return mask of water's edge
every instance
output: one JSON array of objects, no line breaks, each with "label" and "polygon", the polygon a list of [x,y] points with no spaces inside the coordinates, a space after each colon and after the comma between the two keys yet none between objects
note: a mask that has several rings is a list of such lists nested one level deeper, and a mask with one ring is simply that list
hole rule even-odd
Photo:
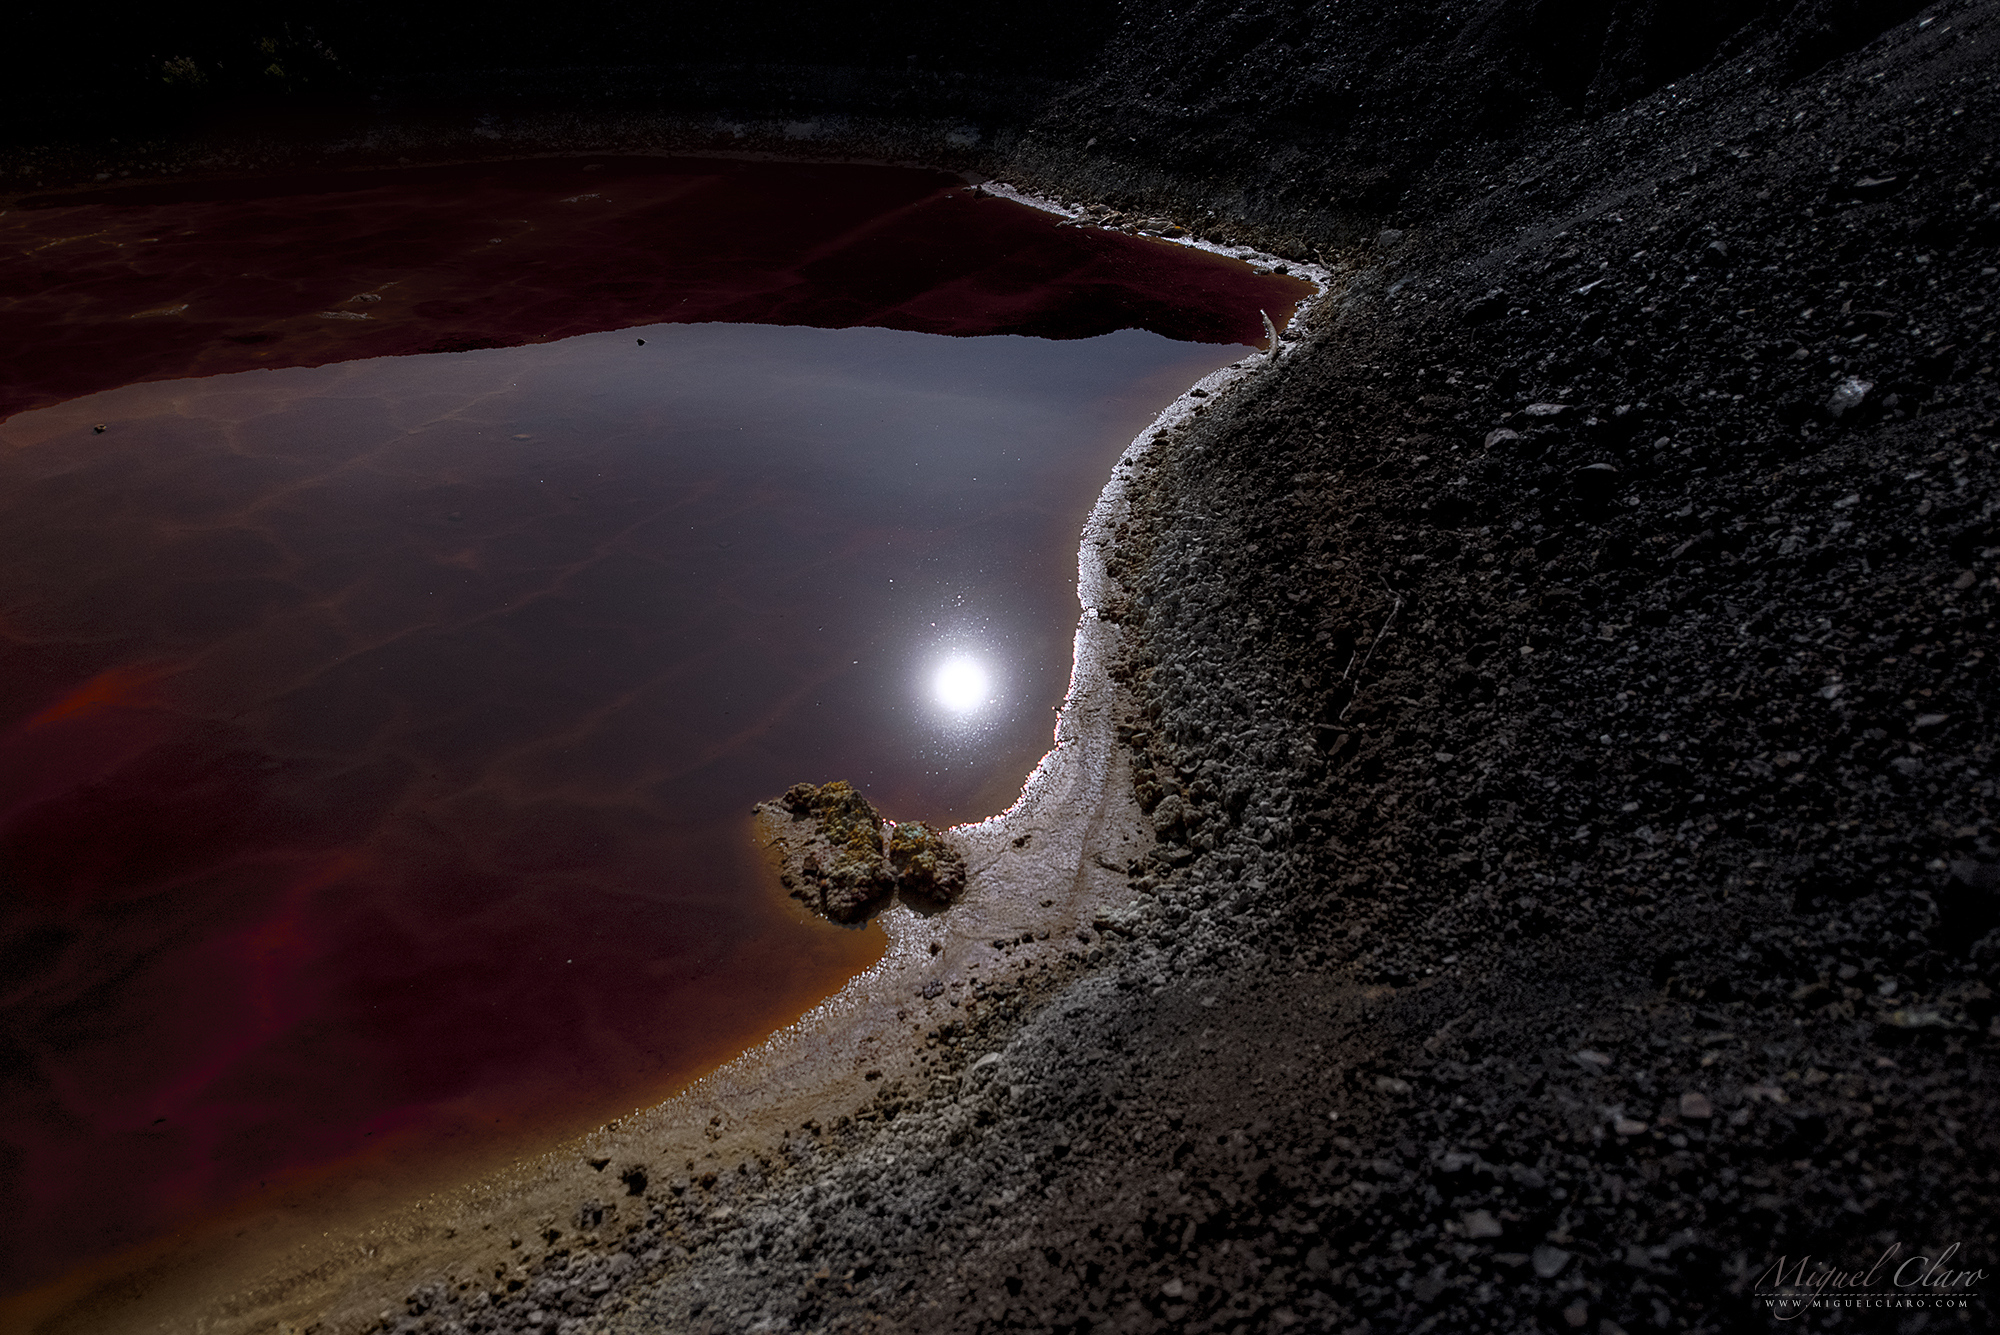
[{"label": "water's edge", "polygon": [[[1050,748],[1005,812],[951,830],[969,862],[967,894],[950,912],[925,917],[897,904],[875,918],[889,939],[882,959],[796,1021],[670,1097],[474,1180],[423,1188],[370,1182],[373,1200],[344,1199],[195,1227],[21,1299],[18,1313],[44,1332],[133,1332],[197,1326],[217,1335],[317,1327],[325,1335],[367,1328],[428,1276],[492,1276],[578,1242],[578,1205],[595,1201],[608,1209],[595,1232],[615,1236],[621,1216],[716,1167],[759,1158],[809,1125],[826,1130],[882,1101],[935,1093],[951,1072],[923,1067],[925,1033],[975,1013],[971,982],[988,992],[1035,992],[1035,976],[1084,965],[1092,930],[1145,913],[1124,869],[1154,846],[1153,829],[1133,796],[1130,763],[1114,732],[1136,703],[1110,670],[1126,648],[1126,632],[1097,613],[1124,592],[1107,567],[1130,511],[1128,482],[1161,438],[1298,348],[1283,332],[1274,347],[1208,374],[1177,396],[1122,452],[1085,522],[1078,553],[1079,616],[1070,679]],[[1301,331],[1329,290],[1333,275],[1316,266],[1189,238],[1159,239],[1258,265],[1281,264],[1315,286],[1286,324]],[[1060,204],[990,181],[986,191],[1070,220],[1081,214]],[[650,1189],[630,1197],[622,1176],[640,1168]]]}]

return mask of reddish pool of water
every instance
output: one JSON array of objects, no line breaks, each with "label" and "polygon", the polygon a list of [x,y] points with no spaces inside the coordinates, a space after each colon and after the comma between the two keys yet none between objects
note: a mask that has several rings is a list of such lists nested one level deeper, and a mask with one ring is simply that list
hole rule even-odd
[{"label": "reddish pool of water", "polygon": [[870,326],[955,335],[1017,334],[1066,339],[1140,328],[1188,342],[1261,344],[1260,306],[1279,316],[1301,298],[1303,284],[1164,242],[1057,225],[1048,215],[973,192],[955,176],[919,169],[664,158],[542,159],[411,171],[353,171],[298,178],[136,186],[27,198],[0,212],[0,304],[8,319],[0,415],[135,381],[413,353],[523,344],[655,322],[725,321],[827,327]]},{"label": "reddish pool of water", "polygon": [[[189,243],[177,267],[107,250],[15,304],[36,334],[16,402],[49,404],[0,423],[0,1258],[11,1289],[384,1143],[465,1149],[576,1126],[645,1101],[795,1016],[875,956],[881,936],[804,919],[779,898],[747,832],[747,806],[797,780],[849,777],[894,816],[963,820],[1003,807],[1044,747],[1070,668],[1076,533],[1119,450],[1168,398],[1241,349],[1188,339],[1246,337],[1297,291],[1158,244],[1077,232],[928,174],[884,169],[570,162],[91,203],[28,212],[135,237],[187,228],[245,239],[240,280],[223,242]],[[971,708],[947,709],[931,686],[949,658],[974,659],[991,681]],[[146,282],[194,312],[131,320],[107,303]],[[396,358],[444,329],[521,346]],[[899,332],[909,326],[988,334],[1037,324],[1072,341]],[[290,369],[179,379],[263,357]],[[540,219],[517,234],[471,224],[491,214]]]}]

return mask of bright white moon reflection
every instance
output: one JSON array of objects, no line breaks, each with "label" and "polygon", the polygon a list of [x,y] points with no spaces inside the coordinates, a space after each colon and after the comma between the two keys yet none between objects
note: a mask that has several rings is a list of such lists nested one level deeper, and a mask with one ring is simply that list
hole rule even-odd
[{"label": "bright white moon reflection", "polygon": [[940,704],[955,713],[968,713],[987,703],[990,698],[990,678],[985,668],[972,658],[960,656],[950,659],[939,668],[933,679],[933,691]]}]

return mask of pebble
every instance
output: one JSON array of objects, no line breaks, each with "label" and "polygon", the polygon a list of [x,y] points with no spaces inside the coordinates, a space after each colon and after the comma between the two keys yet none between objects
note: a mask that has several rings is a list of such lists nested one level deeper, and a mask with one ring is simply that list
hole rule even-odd
[{"label": "pebble", "polygon": [[1874,387],[1874,382],[1849,375],[1838,384],[1826,402],[1826,410],[1836,420],[1860,406]]},{"label": "pebble", "polygon": [[1547,1280],[1557,1277],[1567,1266],[1572,1258],[1572,1253],[1553,1245],[1543,1244],[1534,1248],[1531,1259],[1534,1271],[1539,1278]]}]

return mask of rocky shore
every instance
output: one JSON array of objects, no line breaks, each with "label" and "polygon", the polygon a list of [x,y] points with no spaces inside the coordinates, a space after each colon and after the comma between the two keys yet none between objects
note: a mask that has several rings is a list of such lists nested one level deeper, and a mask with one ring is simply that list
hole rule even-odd
[{"label": "rocky shore", "polygon": [[[950,1086],[820,1154],[702,1198],[693,1251],[597,1320],[608,1329],[1624,1330],[1766,1328],[1783,1279],[1876,1268],[1848,1296],[1928,1297],[1931,1306],[1805,1309],[1804,1328],[1977,1329],[1992,1321],[1996,912],[1991,667],[1999,397],[1992,330],[2000,204],[1993,7],[1942,7],[1804,78],[1759,77],[1772,53],[1754,43],[1600,121],[1552,130],[1512,163],[1430,187],[1465,199],[1344,253],[1341,293],[1296,359],[1225,400],[1146,459],[1116,561],[1140,717],[1121,729],[1161,842],[1099,946],[1108,960],[1027,1014],[936,1040],[967,1057]],[[689,1237],[687,1197],[660,1213]]]},{"label": "rocky shore", "polygon": [[[973,830],[965,901],[908,938],[907,1012],[880,1026],[895,1061],[858,1061],[843,1102],[718,1130],[700,1159],[604,1157],[505,1263],[401,1264],[296,1329],[426,1332],[887,1331],[1494,1331],[1979,1330],[1995,1323],[2000,844],[1993,829],[1996,559],[1999,555],[2000,6],[1801,5],[1705,27],[1613,16],[1588,61],[1565,34],[1494,21],[1424,37],[1403,6],[1355,5],[1340,49],[1316,18],[1236,10],[1124,37],[985,167],[1017,184],[1326,263],[1334,285],[1294,348],[1131,457],[1085,558],[1103,572],[1086,629],[1110,686],[1088,705],[1111,758],[1092,766],[1091,834],[1006,878],[1005,912],[982,906],[982,876],[1065,827]],[[1089,873],[1050,924],[1036,881]],[[1778,1291],[1817,1285],[1849,1305],[1779,1309]],[[1241,102],[1242,71],[1269,72],[1267,106]],[[1427,90],[1468,119],[1416,118]]]}]

